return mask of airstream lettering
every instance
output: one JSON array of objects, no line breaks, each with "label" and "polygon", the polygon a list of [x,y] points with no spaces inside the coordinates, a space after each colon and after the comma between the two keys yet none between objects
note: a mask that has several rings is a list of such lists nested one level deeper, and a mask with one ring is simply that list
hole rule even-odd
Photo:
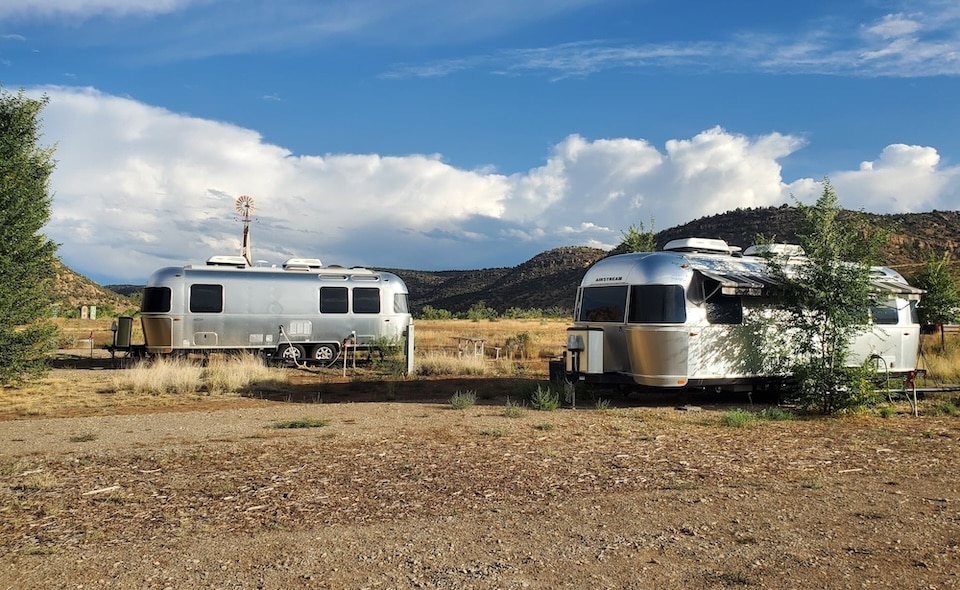
[{"label": "airstream lettering", "polygon": [[[586,273],[578,289],[573,327],[569,328],[564,361],[565,377],[602,385],[624,385],[657,388],[687,388],[716,387],[746,389],[784,375],[772,366],[754,320],[768,317],[777,297],[776,283],[758,246],[743,252],[721,240],[691,238],[668,243],[663,251],[612,256],[596,262]],[[920,330],[916,309],[922,290],[910,286],[897,272],[885,267],[873,267],[873,287],[884,296],[870,312],[870,325],[850,346],[850,362],[861,363],[872,357],[881,369],[893,373],[906,373],[916,368]],[[802,256],[797,246],[775,245],[772,254],[782,256]]]},{"label": "airstream lettering", "polygon": [[141,316],[146,352],[155,354],[183,351],[251,350],[290,360],[327,363],[335,360],[345,342],[361,348],[386,341],[401,341],[411,324],[407,289],[403,281],[392,273],[361,268],[323,267],[317,259],[290,259],[281,268],[250,267],[243,256],[214,256],[204,265],[162,268],[150,276],[143,293]]}]

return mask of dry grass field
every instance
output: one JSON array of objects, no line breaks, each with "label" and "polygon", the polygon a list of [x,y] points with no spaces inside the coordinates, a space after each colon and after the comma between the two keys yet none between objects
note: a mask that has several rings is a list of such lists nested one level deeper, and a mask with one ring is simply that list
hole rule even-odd
[{"label": "dry grass field", "polygon": [[[660,588],[947,588],[960,586],[960,419],[952,412],[957,396],[925,399],[918,418],[901,402],[886,412],[836,418],[804,417],[719,396],[634,396],[550,411],[522,400],[546,378],[546,361],[564,341],[564,321],[417,322],[418,362],[431,357],[464,360],[456,337],[484,338],[483,371],[398,377],[387,365],[309,370],[261,367],[247,359],[211,359],[208,365],[136,367],[111,359],[102,349],[61,351],[54,370],[40,384],[0,392],[0,588]],[[104,345],[110,320],[98,320],[95,341]],[[511,337],[526,347],[506,352]],[[90,331],[77,320],[77,334]]]},{"label": "dry grass field", "polygon": [[[547,379],[547,359],[561,354],[568,323],[561,320],[502,320],[492,321],[449,320],[416,322],[416,363],[423,375],[405,378],[384,367],[353,367],[345,374],[341,367],[313,371],[277,370],[279,375],[255,377],[255,392],[245,391],[246,395],[275,398],[317,398],[323,390],[329,390],[329,395],[387,401],[398,390],[415,399],[420,389],[428,399],[448,397],[456,391],[457,385],[449,385],[461,377],[475,378],[484,377],[488,388],[487,396],[507,395],[520,396],[530,383]],[[136,382],[136,364],[118,357],[112,360],[106,348],[112,343],[111,317],[94,320],[65,319],[57,321],[61,329],[62,347],[54,360],[55,371],[39,383],[5,391],[0,398],[0,418],[69,416],[137,411],[152,408],[168,408],[192,404],[208,405],[246,399],[237,394],[245,387],[209,386],[210,379],[205,378],[203,390],[196,390],[200,372],[199,367],[168,367],[167,377],[152,375],[151,379],[182,380],[185,384],[168,383],[158,389]],[[483,357],[475,357],[473,341],[459,349],[459,338],[484,339]],[[250,363],[235,371],[249,377],[259,371]],[[133,343],[143,342],[139,322],[134,321]],[[359,391],[367,381],[371,383],[370,392]],[[222,374],[211,379],[222,382],[228,378]]]},{"label": "dry grass field", "polygon": [[[499,319],[478,321],[464,320],[419,320],[415,321],[417,348],[426,351],[439,351],[457,352],[458,337],[484,339],[487,356],[495,356],[498,346],[502,355],[517,358],[547,358],[561,354],[566,340],[565,333],[571,322],[560,319],[528,320]],[[99,318],[95,320],[59,319],[54,320],[61,330],[61,348],[68,349],[89,347],[91,336],[94,348],[102,348],[112,343],[113,333],[110,328],[114,318]],[[143,343],[143,335],[139,320],[135,319],[133,323],[132,343]]]}]

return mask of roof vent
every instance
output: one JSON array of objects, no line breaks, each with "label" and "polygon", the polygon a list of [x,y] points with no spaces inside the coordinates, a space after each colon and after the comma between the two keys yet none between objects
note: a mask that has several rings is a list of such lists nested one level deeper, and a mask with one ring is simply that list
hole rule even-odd
[{"label": "roof vent", "polygon": [[283,263],[283,268],[287,270],[310,270],[322,268],[322,263],[320,259],[316,258],[292,258]]},{"label": "roof vent", "polygon": [[671,240],[663,247],[663,251],[670,251],[700,253],[723,254],[729,255],[740,251],[739,247],[728,245],[724,240],[705,238],[698,238],[694,237]]},{"label": "roof vent", "polygon": [[242,256],[226,255],[216,255],[207,259],[206,264],[209,266],[223,266],[240,268],[244,268],[248,267],[246,258]]}]

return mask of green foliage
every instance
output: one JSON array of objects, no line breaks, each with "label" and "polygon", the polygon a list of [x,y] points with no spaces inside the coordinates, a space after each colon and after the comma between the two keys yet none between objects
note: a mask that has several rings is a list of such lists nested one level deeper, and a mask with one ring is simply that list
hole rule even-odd
[{"label": "green foliage", "polygon": [[876,261],[887,234],[865,226],[859,217],[841,219],[838,197],[829,181],[825,180],[822,195],[813,206],[798,205],[804,230],[798,237],[808,259],[807,263],[791,264],[782,259],[770,258],[770,264],[784,290],[784,317],[776,318],[784,328],[779,335],[786,338],[776,348],[784,347],[785,357],[795,360],[791,372],[799,381],[793,393],[794,401],[828,414],[876,402],[869,369],[848,368],[849,347],[853,340],[865,331],[867,310],[876,303],[877,296],[872,287],[870,265]]},{"label": "green foliage", "polygon": [[649,230],[644,225],[641,221],[638,225],[632,225],[626,230],[621,232],[622,238],[621,243],[610,252],[610,255],[638,252],[651,252],[656,249],[656,245],[654,225],[654,221],[651,217]]},{"label": "green foliage", "polygon": [[[394,380],[402,377],[406,369],[404,350],[404,341],[402,337],[379,336],[371,340],[369,344],[370,348],[370,354],[372,361],[372,367],[377,370],[387,372]],[[390,383],[395,386],[394,381]]]},{"label": "green foliage", "polygon": [[420,310],[419,319],[428,320],[449,320],[453,318],[453,314],[449,310],[435,308],[430,305],[426,305]]},{"label": "green foliage", "polygon": [[757,416],[751,412],[740,409],[725,412],[721,417],[721,425],[729,427],[743,427],[752,424],[757,421]]},{"label": "green foliage", "polygon": [[503,413],[504,416],[510,418],[518,418],[523,416],[525,412],[525,408],[523,404],[519,404],[512,401],[508,399],[505,405]]},{"label": "green foliage", "polygon": [[866,407],[872,407],[883,401],[883,396],[879,394],[876,388],[876,369],[870,364],[860,367],[834,367],[827,364],[814,361],[797,365],[795,372],[798,382],[798,388],[794,395],[799,403],[805,407],[816,409],[825,415],[853,411]]},{"label": "green foliage", "polygon": [[955,416],[960,415],[960,406],[958,406],[957,402],[949,401],[943,401],[936,404],[929,413],[935,416]]},{"label": "green foliage", "polygon": [[453,409],[462,410],[475,405],[476,401],[476,393],[470,390],[466,391],[457,390],[450,399],[450,403]]},{"label": "green foliage", "polygon": [[569,319],[572,315],[572,310],[567,308],[563,308],[558,306],[552,306],[542,311],[545,318]]},{"label": "green foliage", "polygon": [[54,348],[56,329],[47,319],[51,313],[54,272],[57,245],[41,233],[50,216],[51,198],[48,192],[49,178],[54,169],[53,148],[39,148],[40,124],[39,113],[49,100],[45,97],[40,100],[28,99],[22,90],[16,95],[9,94],[0,87],[0,384],[18,384],[46,372],[46,354]]},{"label": "green foliage", "polygon": [[770,407],[761,411],[758,415],[759,418],[766,421],[790,421],[795,419],[795,415],[791,412],[779,407]]},{"label": "green foliage", "polygon": [[537,308],[523,308],[511,307],[506,309],[502,317],[509,319],[541,319],[546,317],[544,310]]},{"label": "green foliage", "polygon": [[489,320],[496,319],[498,315],[495,309],[486,306],[485,301],[478,301],[473,304],[466,313],[466,318],[472,321],[478,321],[486,319]]},{"label": "green foliage", "polygon": [[554,391],[548,386],[543,386],[538,384],[537,388],[530,394],[530,403],[532,408],[539,411],[552,411],[557,409],[560,404],[560,398],[558,393]]},{"label": "green foliage", "polygon": [[504,341],[505,356],[508,358],[527,358],[533,338],[528,332],[522,332],[509,337]]},{"label": "green foliage", "polygon": [[[931,258],[914,279],[914,285],[925,290],[918,308],[918,312],[921,324],[932,324],[941,325],[960,321],[960,289],[950,272],[949,265],[949,253],[945,253],[942,258]],[[941,332],[941,349],[944,344]]]}]

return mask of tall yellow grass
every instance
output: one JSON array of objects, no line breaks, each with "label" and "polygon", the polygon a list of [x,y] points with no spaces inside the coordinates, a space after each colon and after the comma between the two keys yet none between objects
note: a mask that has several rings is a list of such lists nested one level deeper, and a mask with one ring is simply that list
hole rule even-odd
[{"label": "tall yellow grass", "polygon": [[253,387],[264,388],[275,388],[288,383],[287,373],[280,368],[266,366],[261,358],[251,354],[211,355],[205,366],[195,360],[179,357],[161,357],[138,363],[128,370],[118,372],[114,377],[114,386],[117,391],[130,391],[136,394],[187,394],[203,391],[207,393],[235,393],[247,391]]},{"label": "tall yellow grass", "polygon": [[463,357],[447,354],[442,351],[433,350],[418,354],[415,363],[415,374],[422,377],[450,376],[463,375],[487,375],[490,371],[489,363],[485,358],[477,357],[472,355]]},{"label": "tall yellow grass", "polygon": [[927,370],[927,380],[940,384],[960,384],[960,336],[948,335],[945,339],[943,348],[941,347],[940,334],[923,336],[922,347],[921,367]]},{"label": "tall yellow grass", "polygon": [[[498,349],[500,358],[528,360],[546,359],[562,355],[566,340],[566,330],[571,324],[569,320],[551,319],[503,319],[475,321],[463,319],[451,320],[416,320],[416,350],[430,353],[445,352],[451,355],[458,355],[458,338],[463,337],[484,339],[484,357],[497,358]],[[474,354],[470,344],[463,354]]]}]

